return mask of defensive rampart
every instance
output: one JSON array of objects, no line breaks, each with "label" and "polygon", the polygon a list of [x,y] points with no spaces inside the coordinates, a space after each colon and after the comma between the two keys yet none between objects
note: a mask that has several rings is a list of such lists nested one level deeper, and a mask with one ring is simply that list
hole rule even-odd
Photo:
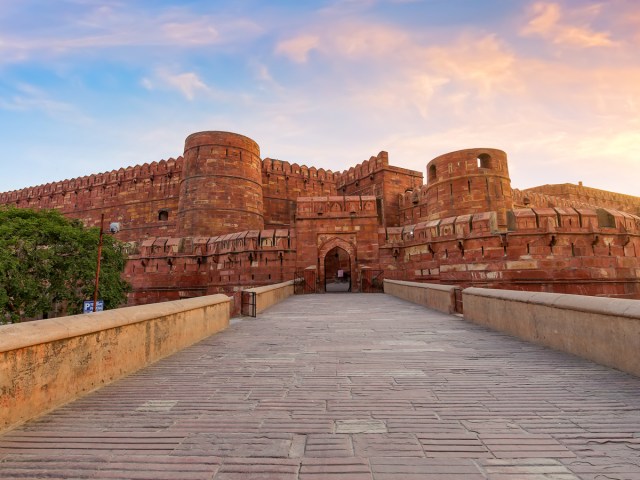
[{"label": "defensive rampart", "polygon": [[380,216],[379,223],[384,226],[396,226],[400,224],[399,209],[399,198],[405,191],[418,188],[422,185],[423,179],[422,173],[389,165],[388,152],[382,151],[377,155],[337,175],[336,186],[338,194],[353,196],[375,196],[380,204],[378,209]]},{"label": "defensive rampart", "polygon": [[230,300],[223,294],[175,302],[132,307],[84,315],[80,315],[4,326],[0,326],[0,431],[17,425],[150,364],[227,327],[229,322]]},{"label": "defensive rampart", "polygon": [[636,375],[640,376],[640,362],[637,355],[640,350],[640,301],[531,292],[521,292],[475,288],[463,289],[464,317],[471,321],[520,338],[579,356]]},{"label": "defensive rampart", "polygon": [[524,195],[530,197],[534,194],[541,194],[559,200],[570,202],[572,206],[579,204],[611,208],[640,216],[640,197],[601,190],[584,186],[581,183],[577,185],[567,183],[563,184],[544,185],[523,190]]},{"label": "defensive rampart", "polygon": [[183,165],[183,157],[111,171],[4,193],[0,193],[0,205],[13,205],[21,208],[46,209],[58,209],[66,216],[79,219],[87,226],[98,226],[102,214],[105,213],[105,226],[112,222],[121,222],[122,228],[117,238],[126,241],[134,241],[147,235],[164,236],[175,234],[181,176]]},{"label": "defensive rampart", "polygon": [[499,228],[495,211],[444,218],[402,227],[379,229],[380,267],[385,270],[385,278],[402,280],[508,289],[640,298],[640,218],[626,213],[605,209],[536,208],[510,211],[508,218],[508,230]]},{"label": "defensive rampart", "polygon": [[265,228],[289,228],[295,222],[296,201],[300,197],[336,195],[336,179],[337,175],[330,170],[319,169],[275,159],[265,158],[262,163],[262,177],[265,217]]}]

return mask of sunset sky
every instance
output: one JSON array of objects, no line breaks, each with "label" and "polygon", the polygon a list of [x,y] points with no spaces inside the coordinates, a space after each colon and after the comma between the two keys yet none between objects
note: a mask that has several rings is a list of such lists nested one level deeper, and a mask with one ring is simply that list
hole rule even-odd
[{"label": "sunset sky", "polygon": [[578,183],[640,197],[640,0],[571,0],[549,1],[499,0],[235,0],[231,1],[109,0],[0,0],[0,192],[180,156],[186,135],[201,130],[226,130],[248,135],[260,145],[262,156],[340,171],[386,149],[392,164],[425,172],[427,162],[438,155],[463,148],[490,147],[507,151],[513,187],[523,188],[550,183]]}]

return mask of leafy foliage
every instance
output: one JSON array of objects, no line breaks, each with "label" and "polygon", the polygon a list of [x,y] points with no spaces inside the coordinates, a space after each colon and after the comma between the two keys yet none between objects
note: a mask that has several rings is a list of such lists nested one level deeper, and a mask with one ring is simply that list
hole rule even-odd
[{"label": "leafy foliage", "polygon": [[[69,314],[80,313],[84,299],[92,298],[95,279],[96,260],[99,237],[99,228],[85,228],[78,220],[70,220],[53,210],[34,210],[12,208],[0,208],[0,323],[17,322],[24,318],[31,318],[62,308]],[[126,257],[123,244],[109,235],[104,234],[99,287],[99,297],[105,301],[105,308],[115,308],[125,301],[129,286],[122,278]]]}]

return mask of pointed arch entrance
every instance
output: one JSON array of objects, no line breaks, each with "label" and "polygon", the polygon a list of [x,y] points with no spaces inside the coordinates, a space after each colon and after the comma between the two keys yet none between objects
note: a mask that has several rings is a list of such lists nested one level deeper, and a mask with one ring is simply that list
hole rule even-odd
[{"label": "pointed arch entrance", "polygon": [[347,292],[351,291],[351,259],[349,255],[343,248],[336,246],[327,253],[325,257],[324,264],[325,279],[324,284],[326,292]]},{"label": "pointed arch entrance", "polygon": [[328,240],[319,248],[318,257],[319,283],[324,287],[324,291],[353,291],[357,290],[356,276],[356,251],[353,244],[343,239],[335,237]]}]

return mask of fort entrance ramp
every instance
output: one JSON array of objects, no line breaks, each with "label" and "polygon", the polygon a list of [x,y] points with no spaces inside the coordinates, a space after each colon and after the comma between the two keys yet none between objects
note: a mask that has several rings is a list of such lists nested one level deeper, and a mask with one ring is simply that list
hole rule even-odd
[{"label": "fort entrance ramp", "polygon": [[275,479],[292,480],[325,479],[495,479],[640,479],[640,379],[579,358],[528,343],[388,295],[356,294],[292,296],[254,318],[234,321],[229,328],[125,378],[0,436],[0,479],[31,478]]}]

